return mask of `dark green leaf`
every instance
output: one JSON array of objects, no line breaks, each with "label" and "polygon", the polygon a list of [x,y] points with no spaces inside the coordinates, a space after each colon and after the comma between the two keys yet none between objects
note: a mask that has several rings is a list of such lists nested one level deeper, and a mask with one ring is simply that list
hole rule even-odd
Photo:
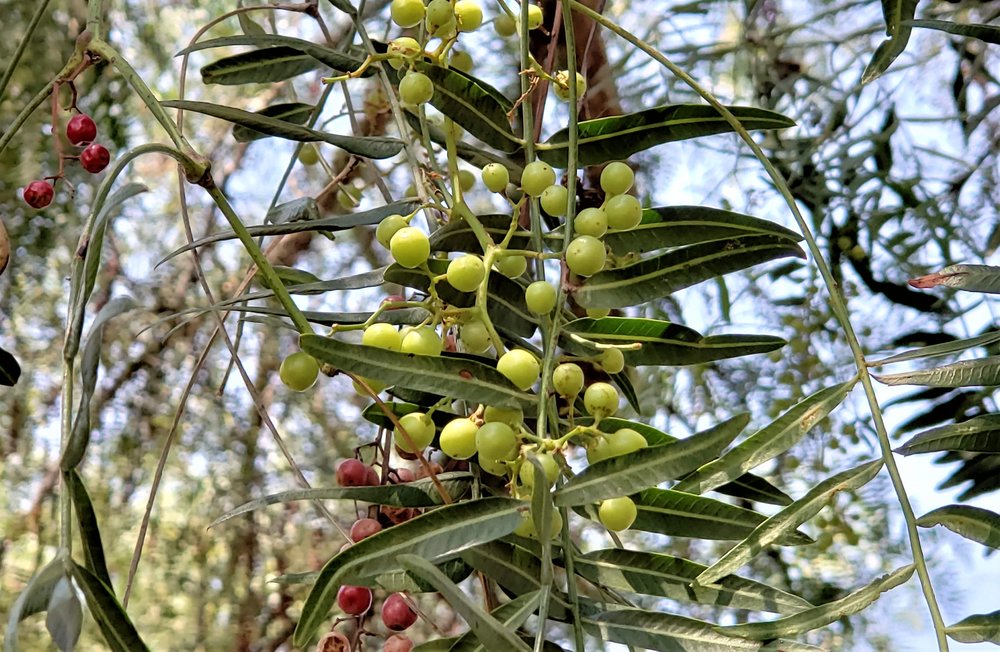
[{"label": "dark green leaf", "polygon": [[973,348],[990,345],[1000,340],[1000,331],[993,331],[977,337],[934,344],[903,352],[884,359],[869,363],[869,367],[878,367],[899,362],[933,357],[955,353],[960,353]]},{"label": "dark green leaf", "polygon": [[947,267],[939,272],[909,280],[909,284],[914,287],[923,289],[944,286],[954,289],[994,294],[1000,294],[1000,267],[995,266],[958,264]]},{"label": "dark green leaf", "polygon": [[173,108],[199,113],[238,124],[265,134],[299,142],[326,142],[358,156],[374,159],[381,159],[393,157],[402,150],[403,142],[397,139],[384,137],[364,137],[342,136],[314,130],[307,127],[230,107],[205,102],[172,100],[160,102],[164,107]]},{"label": "dark green leaf", "polygon": [[963,361],[930,369],[877,376],[873,375],[876,380],[887,385],[920,385],[930,387],[944,387],[948,388],[980,386],[995,386],[1000,385],[1000,356],[991,356],[984,358]]},{"label": "dark green leaf", "polygon": [[788,256],[804,257],[802,250],[787,238],[776,236],[745,236],[681,248],[620,268],[600,272],[589,278],[575,293],[576,301],[585,308],[619,308],[635,305],[666,296],[676,291],[718,276],[745,269],[764,262]]},{"label": "dark green leaf", "polygon": [[521,519],[519,512],[527,507],[523,501],[496,497],[458,503],[439,508],[362,540],[333,557],[323,568],[305,603],[294,636],[295,645],[304,647],[327,615],[336,598],[336,593],[341,583],[365,581],[379,573],[395,569],[398,564],[397,559],[400,554],[413,554],[429,559],[455,554],[469,548],[511,533]]},{"label": "dark green leaf", "polygon": [[785,636],[794,636],[814,630],[861,611],[878,599],[882,593],[905,583],[911,576],[915,567],[911,564],[878,578],[862,588],[836,601],[802,611],[796,614],[768,622],[761,622],[722,627],[717,627],[718,631],[732,636],[763,641]]},{"label": "dark green leaf", "polygon": [[86,604],[96,621],[110,649],[114,652],[140,652],[148,650],[128,616],[110,588],[88,570],[78,564],[72,563],[71,570],[74,578],[86,597]]},{"label": "dark green leaf", "polygon": [[[538,607],[541,591],[536,591],[515,598],[499,606],[491,612],[491,616],[502,623],[509,631],[516,631]],[[447,648],[449,652],[478,652],[485,648],[477,643],[477,638],[472,632],[468,632],[457,639],[451,647]]]},{"label": "dark green leaf", "polygon": [[995,549],[1000,549],[1000,515],[987,509],[965,505],[949,505],[934,510],[917,519],[917,525],[926,528],[941,525],[954,532],[966,538]]},{"label": "dark green leaf", "polygon": [[202,81],[206,84],[237,85],[252,83],[268,83],[282,81],[314,70],[322,64],[318,60],[293,48],[282,46],[251,51],[219,59],[201,68]]},{"label": "dark green leaf", "polygon": [[[283,224],[301,221],[316,221],[322,217],[316,200],[311,197],[301,197],[294,200],[280,204],[269,210],[264,220],[264,224]],[[384,208],[397,206],[397,204],[390,204]]]},{"label": "dark green leaf", "polygon": [[631,646],[664,652],[691,652],[704,650],[714,652],[756,652],[761,648],[759,643],[731,638],[715,631],[715,624],[672,614],[629,608],[603,612],[585,620],[585,624],[592,632],[603,640]]},{"label": "dark green leaf", "polygon": [[357,17],[357,11],[349,0],[329,0],[330,4],[336,8],[346,13],[352,17]]},{"label": "dark green leaf", "polygon": [[791,505],[792,500],[788,495],[763,478],[752,474],[746,473],[738,478],[715,489],[716,492],[756,502],[781,506]]},{"label": "dark green leaf", "polygon": [[962,643],[974,643],[987,642],[1000,645],[1000,610],[991,613],[972,615],[946,628],[947,635],[953,639]]},{"label": "dark green leaf", "polygon": [[[417,575],[399,568],[380,574],[374,577],[368,584],[388,592],[429,593],[437,591],[436,587]],[[473,569],[461,559],[450,559],[434,565],[451,581],[457,583],[466,579],[471,573]],[[316,581],[317,573],[311,580]]]},{"label": "dark green leaf", "polygon": [[[452,220],[431,234],[430,239],[432,251],[441,251],[450,252],[457,251],[482,253],[482,248],[469,222],[465,220]],[[506,237],[512,218],[510,214],[487,214],[477,216],[478,220],[494,243],[499,243]],[[514,234],[508,246],[512,249],[531,249],[532,235],[529,231],[518,229]]]},{"label": "dark green leaf", "polygon": [[939,20],[925,20],[906,20],[903,24],[909,27],[915,27],[939,30],[945,32],[977,39],[991,44],[1000,44],[1000,26],[981,24],[958,23]]},{"label": "dark green leaf", "polygon": [[85,565],[94,575],[108,586],[112,586],[110,575],[107,568],[101,536],[97,519],[89,494],[76,469],[63,473],[64,482],[72,500],[83,545]]},{"label": "dark green leaf", "polygon": [[921,453],[945,451],[956,451],[994,453],[1000,453],[1000,414],[988,414],[979,416],[960,423],[950,424],[922,432],[911,439],[896,450],[896,452],[905,455]]},{"label": "dark green leaf", "polygon": [[[250,17],[249,12],[244,11],[240,11],[237,15],[240,27],[244,34],[248,36],[263,36],[267,34],[266,30],[259,24]],[[245,7],[243,0],[239,0],[237,4],[240,9]]]},{"label": "dark green leaf", "polygon": [[[354,72],[361,68],[364,60],[321,45],[311,41],[278,35],[260,35],[256,36],[231,36],[199,42],[179,52],[178,57],[195,51],[219,47],[250,46],[275,49],[286,49],[305,55],[339,72]],[[369,76],[375,73],[370,69],[362,73],[361,76]],[[201,70],[204,77],[205,67]],[[255,52],[250,52],[246,55],[251,55]],[[276,79],[264,81],[279,81]]]},{"label": "dark green leaf", "polygon": [[[305,124],[311,116],[314,108],[311,104],[297,103],[283,103],[271,105],[259,111],[254,112],[254,114],[272,118],[300,125]],[[234,139],[238,142],[245,143],[268,137],[268,134],[256,131],[238,124],[232,130]]]},{"label": "dark green leaf", "polygon": [[677,478],[718,455],[739,433],[749,421],[749,416],[743,413],[713,427],[671,444],[645,449],[612,458],[590,465],[587,469],[570,480],[554,493],[555,504],[559,506],[571,506],[587,504],[610,498],[632,494],[665,481]]},{"label": "dark green leaf", "polygon": [[17,382],[21,373],[21,368],[15,357],[0,346],[0,386],[14,386]]},{"label": "dark green leaf", "polygon": [[882,0],[883,13],[886,26],[886,33],[888,38],[879,45],[864,72],[861,80],[862,84],[866,84],[880,77],[889,67],[892,63],[905,49],[912,29],[905,23],[913,19],[919,0]]},{"label": "dark green leaf", "polygon": [[64,576],[57,581],[46,609],[46,627],[53,641],[61,652],[73,652],[77,644],[82,629],[83,609],[69,578]]},{"label": "dark green leaf", "polygon": [[[536,555],[504,541],[492,541],[461,552],[461,558],[473,568],[494,580],[500,587],[514,595],[521,596],[539,591],[542,587],[539,579],[541,571],[541,561]],[[550,596],[549,617],[558,620],[565,620],[570,614],[568,605],[554,587],[550,587]]]},{"label": "dark green leaf", "polygon": [[615,548],[590,552],[574,560],[576,572],[598,585],[610,588],[695,603],[786,614],[799,612],[814,605],[802,598],[755,581],[732,575],[723,578],[712,588],[692,586],[691,582],[707,567],[682,558],[649,552],[627,550]]},{"label": "dark green leaf", "polygon": [[[663,143],[731,132],[731,126],[713,107],[705,105],[665,105],[627,114],[580,122],[578,126],[578,153],[577,164],[581,166],[599,165],[614,160],[624,160],[637,153]],[[752,107],[731,106],[727,109],[749,130],[794,127],[794,121],[776,112]],[[562,129],[537,148],[538,158],[557,168],[565,168],[567,163],[568,129]]]}]

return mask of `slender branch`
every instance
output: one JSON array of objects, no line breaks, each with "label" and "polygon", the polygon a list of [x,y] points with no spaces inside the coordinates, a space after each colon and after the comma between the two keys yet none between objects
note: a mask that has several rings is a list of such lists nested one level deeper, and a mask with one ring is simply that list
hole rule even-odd
[{"label": "slender branch", "polygon": [[24,33],[8,63],[2,79],[0,79],[0,100],[4,98],[5,91],[21,58],[26,50],[28,44],[48,6],[51,0],[41,0],[37,5],[34,13]]}]

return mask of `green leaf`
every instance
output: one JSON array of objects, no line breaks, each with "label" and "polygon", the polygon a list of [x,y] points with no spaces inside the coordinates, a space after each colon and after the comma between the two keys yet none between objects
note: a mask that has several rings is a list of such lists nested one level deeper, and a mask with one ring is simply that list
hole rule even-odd
[{"label": "green leaf", "polygon": [[[318,204],[313,197],[301,197],[296,199],[276,206],[269,210],[264,220],[264,224],[283,224],[301,221],[316,221],[322,218]],[[376,210],[407,206],[414,204],[416,202],[398,202],[372,210]]]},{"label": "green leaf", "polygon": [[577,573],[596,584],[610,588],[694,603],[785,614],[795,613],[814,606],[802,598],[758,582],[733,575],[724,576],[713,588],[692,586],[691,582],[707,567],[688,560],[663,554],[614,548],[590,552],[574,560],[574,567]]},{"label": "green leaf", "polygon": [[66,576],[65,566],[62,558],[57,558],[52,560],[31,578],[11,606],[8,616],[3,648],[3,652],[16,652],[17,648],[18,628],[20,621],[45,610],[59,580]]},{"label": "green leaf", "polygon": [[987,642],[1000,645],[1000,610],[991,613],[972,615],[946,628],[946,634],[951,638],[962,643],[974,643]]},{"label": "green leaf", "polygon": [[856,383],[856,379],[820,390],[807,397],[791,408],[774,421],[752,435],[718,459],[708,463],[673,487],[678,491],[700,494],[732,481],[750,470],[788,450],[798,442],[813,426],[824,418],[844,400]]},{"label": "green leaf", "polygon": [[347,0],[328,0],[332,6],[346,13],[352,17],[357,17],[357,11],[353,5]]},{"label": "green leaf", "polygon": [[[605,317],[600,319],[582,318],[566,323],[564,330],[567,334],[574,334],[590,342],[601,344],[621,345],[637,343],[642,347],[637,350],[622,350],[628,366],[658,365],[690,365],[772,351],[782,347],[787,342],[782,338],[763,335],[724,335],[705,337],[693,330],[682,325],[660,320],[641,318]],[[594,355],[598,350],[570,336],[565,336],[562,343],[565,349],[578,355]]]},{"label": "green leaf", "polygon": [[[625,160],[634,154],[663,143],[731,132],[733,127],[712,107],[705,105],[665,105],[627,114],[585,121],[578,123],[578,151],[577,166],[599,165],[614,160]],[[776,112],[752,107],[731,106],[727,109],[749,130],[794,127],[794,121]],[[568,129],[563,129],[553,135],[536,149],[538,158],[557,168],[565,168],[567,164]]]},{"label": "green leaf", "polygon": [[[223,37],[199,42],[177,53],[178,57],[195,51],[221,47],[252,46],[260,48],[285,49],[307,56],[315,60],[312,68],[316,67],[315,62],[321,63],[339,72],[356,72],[364,63],[362,59],[318,44],[311,41],[284,36],[266,34]],[[360,76],[369,76],[375,73],[373,69],[367,69]],[[251,81],[280,81],[279,80],[253,80]],[[254,51],[244,54],[253,55]],[[203,78],[205,73],[202,68]],[[256,50],[259,52],[268,50]]]},{"label": "green leaf", "polygon": [[717,627],[718,631],[735,637],[757,640],[768,640],[785,636],[793,636],[814,630],[861,611],[878,599],[882,593],[905,583],[911,576],[915,567],[910,564],[878,578],[864,587],[838,600],[802,611],[796,614],[768,622],[761,622],[722,627]]},{"label": "green leaf", "polygon": [[[312,114],[314,107],[308,104],[294,102],[296,103],[282,103],[271,105],[259,111],[254,112],[254,114],[301,125],[306,123]],[[269,135],[238,124],[233,127],[232,133],[235,140],[241,143],[250,142],[267,137]]]},{"label": "green leaf", "polygon": [[861,83],[866,84],[872,82],[883,74],[900,54],[905,50],[911,31],[906,22],[913,19],[919,0],[882,0],[883,14],[888,38],[879,45],[862,75]]},{"label": "green leaf", "polygon": [[749,421],[749,415],[742,414],[675,443],[644,449],[598,462],[571,479],[553,494],[556,506],[571,506],[587,504],[610,498],[629,495],[671,479],[677,478],[718,455],[739,433]]},{"label": "green leaf", "polygon": [[758,526],[751,535],[732,548],[719,560],[696,578],[696,583],[705,586],[712,584],[724,576],[732,573],[747,563],[767,546],[776,543],[781,537],[794,530],[823,509],[836,494],[842,491],[852,491],[864,485],[876,476],[882,467],[884,461],[880,459],[865,463],[824,480],[805,495]]},{"label": "green leaf", "polygon": [[[482,253],[482,249],[476,235],[468,221],[464,220],[452,220],[437,230],[429,238],[432,251],[453,252],[457,251]],[[510,214],[489,214],[477,216],[481,224],[494,243],[500,242],[505,238],[510,226],[512,218]],[[508,246],[511,249],[531,249],[532,235],[528,230],[516,229]]]},{"label": "green leaf", "polygon": [[963,422],[950,424],[922,432],[915,436],[894,451],[904,455],[930,452],[951,451],[994,453],[1000,453],[1000,414],[989,414],[975,417]]},{"label": "green leaf", "polygon": [[[739,540],[748,536],[766,517],[754,511],[717,500],[675,490],[647,489],[631,497],[638,510],[636,519],[630,529],[652,532],[678,537],[689,537],[710,540]],[[792,532],[778,542],[787,545],[801,545],[811,543],[811,538],[799,532]]]},{"label": "green leaf", "polygon": [[676,291],[718,276],[745,269],[764,262],[788,256],[805,257],[800,248],[787,238],[776,236],[744,236],[736,238],[680,248],[624,267],[602,271],[587,279],[574,295],[578,303],[585,308],[618,308],[641,304],[670,294]]},{"label": "green leaf", "polygon": [[995,386],[1000,385],[1000,356],[991,356],[983,358],[962,361],[939,367],[923,370],[883,375],[873,375],[873,378],[886,385],[920,385],[930,387],[943,387],[947,388],[981,386]]},{"label": "green leaf", "polygon": [[[490,614],[494,618],[499,621],[510,631],[516,631],[538,607],[541,591],[536,591],[518,597],[495,608]],[[447,648],[451,652],[478,652],[486,648],[477,643],[477,638],[473,632],[467,632],[457,639],[451,647]]]},{"label": "green leaf", "polygon": [[201,73],[203,84],[238,85],[253,83],[268,83],[282,81],[314,70],[322,64],[318,60],[293,48],[281,46],[256,50],[222,58],[202,67]]},{"label": "green leaf", "polygon": [[15,357],[0,346],[0,386],[6,386],[13,387],[17,382],[21,373],[21,368]]},{"label": "green leaf", "polygon": [[792,500],[789,496],[762,477],[747,473],[732,481],[715,489],[716,492],[756,502],[781,506],[791,505]]},{"label": "green leaf", "polygon": [[61,652],[73,652],[77,644],[82,628],[83,610],[76,593],[69,578],[63,576],[57,581],[46,609],[46,627],[53,641]]},{"label": "green leaf", "polygon": [[970,349],[988,345],[1000,341],[1000,331],[995,331],[971,338],[930,345],[907,351],[876,361],[869,363],[869,367],[878,367],[894,363],[963,352]]},{"label": "green leaf", "polygon": [[622,256],[631,253],[645,253],[659,249],[686,246],[750,235],[774,235],[797,242],[802,239],[798,233],[769,221],[736,212],[701,206],[680,205],[644,209],[642,221],[636,228],[625,231],[609,231],[602,239],[615,255]]},{"label": "green leaf", "polygon": [[199,113],[238,124],[265,134],[299,142],[311,142],[322,141],[340,148],[352,154],[366,158],[379,159],[390,158],[402,151],[403,143],[398,139],[383,137],[364,137],[342,136],[319,131],[292,123],[226,106],[204,102],[172,100],[160,102],[162,106]]},{"label": "green leaf", "polygon": [[905,26],[938,30],[949,33],[973,38],[994,44],[1000,44],[1000,26],[981,24],[958,23],[946,21],[922,19],[902,21]]},{"label": "green leaf", "polygon": [[[539,579],[541,572],[541,562],[538,557],[521,548],[504,541],[493,541],[465,550],[461,554],[461,558],[473,568],[489,577],[505,590],[517,596],[527,595],[541,590],[542,586]],[[550,587],[550,598],[549,617],[556,620],[566,620],[570,613],[568,605],[554,587]]]},{"label": "green leaf", "polygon": [[333,557],[323,568],[304,605],[294,636],[294,645],[305,646],[325,618],[336,598],[336,593],[341,583],[365,581],[370,577],[397,567],[399,554],[413,554],[428,559],[451,555],[511,533],[520,521],[520,511],[527,507],[523,501],[497,497],[458,503],[439,508],[362,540]]},{"label": "green leaf", "polygon": [[485,82],[455,69],[447,69],[425,61],[416,61],[413,69],[428,76],[434,84],[434,93],[429,103],[458,124],[472,135],[490,146],[507,153],[520,149],[521,142],[511,128],[508,112],[512,110],[512,103],[498,91]]},{"label": "green leaf", "polygon": [[[237,15],[240,27],[244,34],[248,36],[265,36],[267,33],[264,28],[250,17],[249,12],[241,11]],[[240,9],[245,7],[243,0],[238,0],[237,5]]]},{"label": "green leaf", "polygon": [[918,526],[929,528],[937,525],[941,525],[954,532],[966,538],[995,549],[1000,549],[1000,516],[996,513],[986,509],[965,505],[949,505],[934,510],[919,518],[916,522]]},{"label": "green leaf", "polygon": [[109,587],[84,567],[71,562],[71,573],[86,597],[86,602],[112,652],[139,652],[148,650],[124,609],[118,601]]},{"label": "green leaf", "polygon": [[993,294],[1000,294],[1000,267],[995,266],[958,264],[946,267],[939,272],[912,279],[908,282],[911,286],[922,289],[944,286],[954,289]]},{"label": "green leaf", "polygon": [[696,651],[727,652],[757,651],[761,648],[759,643],[731,638],[717,632],[714,624],[673,614],[628,608],[604,612],[585,619],[585,623],[591,631],[605,641],[611,641],[625,645],[665,652],[692,652]]},{"label": "green leaf", "polygon": [[[268,495],[246,503],[224,514],[210,524],[209,529],[236,517],[272,505],[308,500],[353,500],[396,507],[429,507],[441,504],[441,498],[430,479],[426,478],[405,484],[356,487],[332,487],[289,490]],[[454,499],[461,497],[468,489],[471,476],[466,473],[449,473],[437,475],[448,494]]]},{"label": "green leaf", "polygon": [[493,367],[466,358],[413,355],[346,343],[330,338],[310,334],[300,337],[300,348],[320,361],[367,378],[374,378],[391,385],[431,392],[461,400],[501,407],[526,407],[534,405],[534,396],[518,389]]},{"label": "green leaf", "polygon": [[94,575],[108,586],[112,586],[110,575],[108,571],[97,518],[88,492],[76,469],[63,473],[64,482],[73,503],[78,525],[83,543],[83,549],[85,565]]},{"label": "green leaf", "polygon": [[[395,570],[377,575],[369,582],[373,587],[377,587],[387,592],[428,593],[437,591],[434,585],[414,574],[400,568]],[[461,559],[449,559],[435,565],[451,581],[456,583],[464,581],[471,573],[473,569]],[[314,582],[318,574],[313,577]]]},{"label": "green leaf", "polygon": [[486,649],[495,652],[507,652],[511,650],[522,650],[526,652],[530,650],[515,634],[469,599],[458,586],[453,583],[431,563],[420,557],[410,554],[404,554],[398,557],[399,563],[410,572],[416,574],[434,586],[448,604],[464,619],[480,642]]}]

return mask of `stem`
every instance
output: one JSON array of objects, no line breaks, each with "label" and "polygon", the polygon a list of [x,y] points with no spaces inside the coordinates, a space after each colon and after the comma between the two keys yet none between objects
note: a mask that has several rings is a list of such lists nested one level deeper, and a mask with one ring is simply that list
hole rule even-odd
[{"label": "stem", "polygon": [[669,70],[716,109],[725,120],[748,146],[764,168],[789,207],[826,286],[832,311],[840,324],[852,353],[869,406],[879,441],[882,456],[902,510],[916,569],[933,624],[939,650],[948,651],[948,644],[944,622],[936,599],[923,553],[913,512],[900,474],[894,459],[891,446],[863,350],[851,323],[849,309],[807,221],[800,211],[783,176],[773,165],[756,142],[733,114],[712,94],[703,88],[685,72],[656,50],[611,21],[574,0],[570,0],[574,8],[579,10],[640,49]]},{"label": "stem", "polygon": [[2,79],[0,79],[0,100],[2,100],[7,86],[11,79],[20,59],[23,55],[32,36],[37,26],[49,5],[51,0],[42,0],[38,4],[34,13],[6,68]]},{"label": "stem", "polygon": [[56,86],[66,79],[85,62],[83,52],[78,49],[69,59],[57,75],[40,90],[18,114],[10,125],[0,136],[0,153],[2,153],[14,136],[35,111],[46,99],[52,93]]},{"label": "stem", "polygon": [[104,0],[89,0],[88,5],[87,29],[95,40],[99,41],[103,39],[104,23],[103,19],[104,13]]}]

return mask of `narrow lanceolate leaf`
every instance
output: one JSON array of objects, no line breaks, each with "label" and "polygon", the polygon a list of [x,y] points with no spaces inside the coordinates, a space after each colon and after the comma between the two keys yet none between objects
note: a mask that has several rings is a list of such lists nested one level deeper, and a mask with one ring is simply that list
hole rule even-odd
[{"label": "narrow lanceolate leaf", "polygon": [[[627,114],[580,122],[578,126],[578,165],[589,166],[628,158],[633,154],[663,143],[731,132],[731,126],[713,107],[705,105],[665,105]],[[776,112],[750,107],[731,106],[727,107],[746,129],[774,129],[795,126],[794,121]],[[536,150],[538,158],[557,168],[563,168],[567,166],[568,129],[563,129],[552,136]]]},{"label": "narrow lanceolate leaf", "polygon": [[[217,518],[209,527],[215,527],[233,518],[271,505],[310,500],[353,500],[397,507],[428,507],[441,504],[441,499],[430,479],[423,479],[409,483],[396,485],[386,485],[359,487],[341,487],[298,489],[275,493],[246,503]],[[469,486],[470,476],[464,473],[458,474],[438,474],[438,479],[452,498],[456,499],[465,493]]]},{"label": "narrow lanceolate leaf", "polygon": [[794,636],[820,628],[842,618],[858,613],[879,598],[881,594],[906,582],[911,576],[915,567],[911,564],[878,578],[864,587],[840,599],[827,604],[807,609],[799,613],[772,621],[738,625],[716,628],[720,632],[736,637],[757,640],[768,640],[785,636]]},{"label": "narrow lanceolate leaf", "polygon": [[752,435],[718,459],[708,463],[680,482],[673,488],[679,491],[700,494],[720,486],[739,477],[744,473],[788,450],[798,442],[813,426],[824,418],[843,401],[856,383],[856,378],[848,382],[822,389],[799,402],[774,421]]},{"label": "narrow lanceolate leaf", "polygon": [[84,567],[71,562],[70,570],[77,584],[84,593],[87,606],[97,623],[110,649],[114,652],[140,652],[148,650],[128,616],[110,588]]},{"label": "narrow lanceolate leaf", "polygon": [[763,478],[750,473],[746,473],[738,478],[715,489],[719,493],[752,501],[780,506],[787,506],[793,501],[789,496],[771,483]]},{"label": "narrow lanceolate leaf", "polygon": [[949,505],[929,512],[917,520],[917,525],[927,528],[940,525],[966,538],[992,548],[1000,549],[1000,515],[987,509],[965,505]]},{"label": "narrow lanceolate leaf", "polygon": [[[306,123],[311,115],[314,108],[312,104],[297,103],[282,103],[271,105],[259,111],[254,112],[255,114],[301,125]],[[269,135],[238,124],[232,130],[234,139],[238,142],[250,142],[267,137]]]},{"label": "narrow lanceolate leaf", "polygon": [[[501,623],[510,631],[516,631],[538,607],[541,591],[536,591],[515,598],[494,609],[490,614],[494,618]],[[478,652],[486,648],[482,645],[478,644],[478,640],[475,634],[470,631],[458,638],[450,647],[446,648],[449,652]]]},{"label": "narrow lanceolate leaf", "polygon": [[628,608],[604,612],[584,619],[585,627],[601,639],[639,648],[669,652],[707,651],[714,652],[756,652],[760,650],[760,643],[753,641],[742,641],[717,632],[714,624],[672,614]]},{"label": "narrow lanceolate leaf", "polygon": [[347,343],[316,335],[303,335],[300,340],[301,348],[320,361],[367,378],[374,378],[391,385],[425,391],[462,400],[502,407],[525,407],[533,404],[534,398],[532,394],[519,390],[505,377],[492,367],[465,358],[412,355]]},{"label": "narrow lanceolate leaf", "polygon": [[83,610],[71,581],[68,577],[64,576],[57,581],[46,610],[46,627],[52,640],[61,652],[74,652],[82,629]]},{"label": "narrow lanceolate leaf", "polygon": [[[473,229],[469,222],[465,220],[453,220],[434,232],[429,238],[432,251],[454,252],[454,251],[482,253],[482,249]],[[487,235],[496,243],[501,242],[506,236],[509,230],[512,218],[510,214],[488,214],[478,216],[479,221]],[[514,233],[508,246],[511,249],[530,249],[532,234],[528,231],[519,228]]]},{"label": "narrow lanceolate leaf", "polygon": [[589,278],[575,293],[576,301],[585,308],[618,308],[641,304],[715,277],[749,268],[755,265],[782,257],[805,257],[800,247],[786,237],[768,236],[745,236],[682,248],[620,268],[600,272]]},{"label": "narrow lanceolate leaf", "polygon": [[946,21],[925,19],[904,21],[905,26],[938,30],[957,35],[973,38],[994,44],[1000,44],[1000,26],[983,24],[974,24],[958,23]]},{"label": "narrow lanceolate leaf", "polygon": [[[748,536],[766,517],[756,512],[714,499],[674,490],[647,489],[631,497],[637,506],[637,517],[630,529],[658,533],[678,537],[688,537],[713,540],[740,540]],[[811,543],[811,538],[799,532],[792,532],[778,542],[789,545],[801,545]]]},{"label": "narrow lanceolate leaf", "polygon": [[918,385],[930,387],[943,387],[948,388],[982,386],[995,386],[1000,385],[1000,356],[989,356],[989,357],[963,361],[930,369],[877,376],[873,375],[876,380],[887,385]]},{"label": "narrow lanceolate leaf", "polygon": [[51,561],[30,579],[25,587],[11,606],[8,616],[4,639],[3,652],[17,652],[18,628],[20,621],[45,610],[59,580],[66,576],[65,564],[61,558],[56,558]]},{"label": "narrow lanceolate leaf", "polygon": [[510,630],[477,605],[457,586],[453,583],[431,563],[420,557],[410,554],[402,554],[397,560],[407,570],[417,575],[434,586],[444,599],[466,622],[485,649],[495,652],[508,652],[514,650],[528,652],[530,648]]},{"label": "narrow lanceolate leaf", "polygon": [[301,197],[290,201],[280,204],[269,210],[264,219],[264,224],[281,224],[300,221],[312,221],[319,220],[321,216],[318,204],[313,197]]},{"label": "narrow lanceolate leaf", "polygon": [[1000,331],[994,331],[976,337],[931,345],[907,351],[876,361],[869,363],[869,367],[878,367],[899,362],[933,357],[963,352],[970,349],[988,345],[1000,341]]},{"label": "narrow lanceolate leaf", "polygon": [[1000,645],[1000,610],[991,613],[972,615],[946,628],[946,634],[951,638],[962,643],[974,643],[987,642]]},{"label": "narrow lanceolate leaf", "polygon": [[19,378],[21,373],[21,368],[15,357],[0,346],[0,386],[7,386],[11,387],[15,385]]},{"label": "narrow lanceolate leaf", "polygon": [[590,552],[575,560],[575,569],[578,574],[600,586],[615,589],[694,603],[785,614],[797,613],[814,605],[802,598],[755,581],[732,575],[723,578],[712,588],[692,586],[691,582],[707,567],[685,559],[657,553],[612,548]]},{"label": "narrow lanceolate leaf", "polygon": [[553,494],[556,506],[573,506],[591,503],[610,498],[631,494],[681,476],[709,460],[713,459],[731,442],[748,423],[749,415],[742,414],[675,443],[641,450],[598,462],[570,480]]},{"label": "narrow lanceolate leaf", "polygon": [[[954,289],[994,294],[1000,294],[1000,267],[996,266],[959,264],[946,267],[939,272],[909,280],[909,284],[914,287],[924,289],[939,286],[944,286]],[[996,28],[999,32],[1000,28]]]},{"label": "narrow lanceolate leaf", "polygon": [[996,414],[977,416],[964,422],[950,424],[922,432],[914,437],[898,448],[896,452],[905,455],[930,452],[951,451],[994,453],[1000,454],[1000,415]]},{"label": "narrow lanceolate leaf", "polygon": [[281,46],[252,51],[222,58],[202,67],[200,72],[204,84],[237,85],[252,83],[268,83],[281,81],[318,69],[322,65],[318,60],[293,48]]},{"label": "narrow lanceolate leaf", "polygon": [[919,0],[882,0],[883,13],[886,26],[886,33],[888,38],[879,45],[862,75],[862,84],[866,84],[880,77],[889,67],[896,58],[905,50],[912,28],[906,23],[913,19]]},{"label": "narrow lanceolate leaf", "polygon": [[398,557],[403,554],[413,554],[430,560],[459,553],[464,550],[501,537],[512,532],[521,519],[520,512],[526,508],[525,502],[514,499],[496,497],[459,503],[439,508],[362,540],[332,558],[321,571],[304,605],[294,636],[295,645],[304,646],[327,616],[341,584],[365,582],[381,573],[398,568]]},{"label": "narrow lanceolate leaf", "polygon": [[736,212],[701,206],[667,206],[644,209],[642,221],[636,228],[626,231],[609,231],[602,239],[614,254],[621,256],[630,253],[645,253],[659,249],[686,246],[749,235],[776,235],[796,242],[801,240],[801,236],[795,232],[772,222]]},{"label": "narrow lanceolate leaf", "polygon": [[642,347],[636,350],[623,350],[626,364],[630,366],[657,365],[689,365],[773,351],[787,343],[783,338],[764,335],[723,335],[706,337],[682,325],[660,320],[641,318],[605,317],[600,319],[584,318],[575,320],[565,325],[565,332],[575,334],[588,343],[566,336],[562,343],[567,350],[580,355],[593,355],[598,350],[587,343],[622,345],[639,343]]},{"label": "narrow lanceolate leaf", "polygon": [[110,575],[107,568],[103,546],[95,511],[87,490],[76,469],[63,474],[65,485],[71,497],[83,545],[83,551],[86,568],[109,587],[112,585]]},{"label": "narrow lanceolate leaf", "polygon": [[[354,72],[361,68],[363,60],[359,58],[318,44],[311,41],[286,36],[272,35],[245,35],[226,37],[199,42],[179,52],[177,56],[188,54],[195,51],[221,47],[252,46],[260,48],[283,48],[305,55],[339,72]],[[370,69],[363,72],[360,76],[369,76],[374,74],[374,70]]]},{"label": "narrow lanceolate leaf", "polygon": [[[503,541],[493,541],[468,549],[461,553],[461,558],[473,568],[491,578],[505,590],[516,596],[521,596],[540,591],[542,587],[540,582],[541,562],[539,558],[528,552]],[[558,596],[552,595],[549,614],[552,619],[563,620],[569,613],[567,607]]]},{"label": "narrow lanceolate leaf", "polygon": [[719,560],[696,578],[696,582],[703,586],[711,585],[721,578],[734,572],[748,562],[767,546],[775,543],[784,535],[790,532],[822,510],[836,494],[842,491],[852,491],[864,485],[876,476],[881,469],[883,462],[880,458],[840,473],[823,481],[801,498],[768,519],[754,530],[752,534],[732,548]]},{"label": "narrow lanceolate leaf", "polygon": [[342,136],[312,129],[304,126],[231,107],[204,102],[173,100],[160,102],[164,107],[173,108],[200,113],[241,125],[267,135],[302,142],[326,142],[358,156],[375,159],[389,158],[399,153],[403,145],[401,140],[385,137],[364,137]]},{"label": "narrow lanceolate leaf", "polygon": [[476,138],[493,147],[507,153],[516,151],[520,146],[520,141],[513,133],[508,116],[512,103],[488,84],[469,75],[453,69],[448,69],[423,61],[416,61],[415,70],[428,76],[434,84],[434,93],[429,103],[450,118]]}]

